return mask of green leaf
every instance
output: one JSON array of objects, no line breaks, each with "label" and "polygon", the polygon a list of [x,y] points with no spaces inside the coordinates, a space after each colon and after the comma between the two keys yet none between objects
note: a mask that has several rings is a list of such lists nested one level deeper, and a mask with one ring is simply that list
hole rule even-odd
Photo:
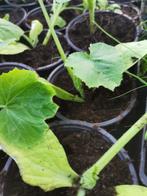
[{"label": "green leaf", "polygon": [[55,23],[54,22],[54,26],[57,26],[61,28],[65,27],[66,23],[66,21],[61,17],[59,15]]},{"label": "green leaf", "polygon": [[31,41],[33,46],[35,47],[36,46],[38,42],[38,38],[39,36],[43,30],[43,25],[37,20],[33,20],[31,24],[31,29],[29,33],[29,37]]},{"label": "green leaf", "polygon": [[132,64],[132,60],[126,54],[122,55],[115,47],[102,43],[98,43],[94,44],[91,44],[89,50],[90,50],[90,54],[89,54],[85,52],[77,52],[70,55],[69,56],[66,61],[65,64],[66,67],[71,67],[73,70],[73,74],[83,81],[86,85],[90,88],[102,86],[111,90],[114,90],[114,88],[120,85],[122,79],[122,75]]},{"label": "green leaf", "polygon": [[51,118],[55,116],[58,106],[54,103],[52,99],[55,94],[55,92],[53,88],[49,86],[45,85],[36,73],[31,71],[21,70],[14,69],[13,71],[0,75],[0,80],[0,144],[5,152],[9,155],[15,160],[18,165],[22,177],[25,182],[30,184],[34,186],[38,186],[46,191],[61,187],[66,187],[71,186],[74,181],[78,176],[71,168],[68,162],[63,148],[56,137],[49,128],[45,121],[47,118]]},{"label": "green leaf", "polygon": [[136,42],[132,42],[119,44],[116,46],[116,49],[120,51],[123,55],[125,54],[129,56],[139,58],[139,59],[144,57],[147,53],[147,40],[143,40],[143,41]]},{"label": "green leaf", "polygon": [[9,40],[15,41],[20,39],[20,38],[24,33],[24,32],[21,28],[14,24],[4,19],[0,19],[0,40],[3,41],[9,41],[7,40],[11,41]]},{"label": "green leaf", "polygon": [[25,45],[21,43],[15,42],[10,43],[4,42],[0,42],[0,54],[3,55],[11,55],[18,54],[26,50],[29,50],[29,48]]},{"label": "green leaf", "polygon": [[116,189],[115,187],[117,194],[117,196],[147,196],[147,188],[142,186],[136,185],[119,185],[121,186],[116,186]]}]

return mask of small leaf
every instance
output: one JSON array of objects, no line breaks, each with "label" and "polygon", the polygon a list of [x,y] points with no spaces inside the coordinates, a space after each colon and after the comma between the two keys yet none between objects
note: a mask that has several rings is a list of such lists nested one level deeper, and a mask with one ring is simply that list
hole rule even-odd
[{"label": "small leaf", "polygon": [[0,144],[5,152],[13,158],[17,164],[20,170],[21,175],[24,181],[29,184],[34,186],[38,186],[47,191],[55,189],[55,188],[72,186],[75,179],[79,177],[72,169],[69,164],[65,153],[63,148],[56,137],[49,128],[45,121],[46,119],[54,117],[58,108],[58,106],[54,103],[52,99],[55,94],[54,89],[48,84],[44,84],[37,74],[31,71],[21,70],[14,69],[8,73],[2,74],[0,78]]},{"label": "small leaf", "polygon": [[142,186],[136,185],[119,185],[121,186],[116,186],[116,189],[115,187],[117,194],[116,196],[147,196],[147,188]]},{"label": "small leaf", "polygon": [[29,37],[31,41],[33,46],[35,47],[36,46],[38,42],[38,38],[39,36],[43,30],[43,25],[37,20],[33,20],[31,24],[31,29],[29,33]]}]

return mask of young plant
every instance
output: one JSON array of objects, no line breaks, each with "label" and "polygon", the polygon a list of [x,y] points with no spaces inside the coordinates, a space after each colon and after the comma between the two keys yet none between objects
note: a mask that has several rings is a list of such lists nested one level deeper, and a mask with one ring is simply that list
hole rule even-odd
[{"label": "young plant", "polygon": [[83,0],[83,4],[86,10],[87,9],[89,12],[89,18],[90,22],[89,20],[90,24],[90,32],[93,33],[94,32],[94,28],[95,14],[96,4],[96,0],[91,0],[93,1],[89,0]]},{"label": "young plant", "polygon": [[[101,86],[113,91],[117,87],[121,84],[122,79],[124,73],[130,74],[132,76],[138,79],[146,85],[147,83],[139,77],[134,75],[127,71],[127,70],[133,66],[141,59],[147,54],[147,40],[136,42],[124,43],[120,43],[115,46],[111,46],[105,43],[101,43],[91,44],[89,49],[91,53],[83,52],[77,52],[73,53],[67,57],[64,52],[63,48],[53,27],[51,24],[51,20],[48,14],[44,4],[42,0],[38,0],[43,13],[52,35],[58,50],[66,68],[72,80],[75,87],[83,99],[84,97],[84,92],[83,83],[90,88],[97,88]],[[134,62],[134,58],[137,59]]]},{"label": "young plant", "polygon": [[[0,19],[0,46],[1,44],[0,50],[0,54],[4,55],[5,54],[11,55],[13,54],[17,54],[29,49],[34,48],[36,47],[39,41],[38,38],[39,36],[43,30],[43,25],[37,20],[32,21],[31,28],[28,37],[25,33],[20,27],[6,20],[6,16],[4,19]],[[60,27],[65,25],[65,21],[59,16],[61,12],[65,9],[69,0],[54,0],[53,3],[52,8],[51,21],[51,25],[54,29],[55,26],[59,26]],[[51,36],[50,30],[49,29],[44,39],[42,44],[45,45],[47,45]],[[23,37],[26,41],[27,39],[28,44],[25,44],[21,42],[21,38]]]},{"label": "young plant", "polygon": [[[87,190],[92,190],[96,184],[99,178],[98,177],[99,173],[103,170],[118,153],[147,123],[147,113],[142,116],[107,152],[93,165],[86,171],[85,171],[81,177],[72,169],[67,160],[67,158],[63,148],[54,134],[50,129],[44,120],[54,117],[58,107],[53,101],[53,96],[65,99],[73,99],[73,96],[57,88],[38,76],[35,72],[24,70],[19,70],[15,69],[9,73],[5,73],[0,76],[0,89],[1,93],[0,100],[0,145],[5,152],[14,159],[18,166],[22,177],[25,182],[33,186],[38,186],[45,191],[50,191],[62,187],[68,187],[77,186],[80,181],[80,188],[76,196],[85,196]],[[130,187],[119,186],[115,188],[118,192],[118,196],[121,196],[122,191],[127,189],[128,193],[124,196],[131,196],[130,191]],[[131,187],[135,190],[145,190],[145,194],[147,191],[145,188],[137,187]]]},{"label": "young plant", "polygon": [[[52,14],[50,15],[51,19],[51,24],[53,27],[54,28],[55,26],[59,26],[61,28],[65,26],[66,24],[66,22],[60,15],[65,9],[67,7],[68,3],[70,0],[53,0],[52,9]],[[43,42],[43,45],[46,45],[48,43],[51,36],[51,32],[49,28],[45,38]]]},{"label": "young plant", "polygon": [[[38,21],[36,20],[32,21],[31,29],[28,36],[26,35],[25,34],[25,33],[20,27],[16,25],[11,22],[4,19],[0,19],[0,54],[4,55],[5,54],[17,54],[29,49],[36,47],[36,46],[38,43],[38,37],[42,31],[43,29],[43,28],[42,24]],[[21,38],[23,37],[26,41],[27,39],[28,44],[25,44],[21,42]]]}]

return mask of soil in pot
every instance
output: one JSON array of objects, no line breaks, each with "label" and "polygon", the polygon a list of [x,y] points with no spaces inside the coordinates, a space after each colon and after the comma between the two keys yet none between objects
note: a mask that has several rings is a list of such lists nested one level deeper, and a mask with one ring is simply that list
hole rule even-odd
[{"label": "soil in pot", "polygon": [[[80,132],[80,130],[71,132],[69,129],[68,134],[66,129],[66,133],[59,131],[58,133],[58,137],[64,147],[68,157],[69,162],[75,171],[80,174],[88,168],[98,159],[99,159],[110,146],[107,142],[103,140],[100,134],[96,131],[88,132],[84,131]],[[117,156],[105,169],[100,175],[100,178],[96,186],[93,191],[87,193],[87,196],[114,196],[115,192],[112,186],[123,184],[132,184],[131,175],[130,177],[128,166],[126,161],[121,161]],[[6,178],[5,183],[4,192],[3,196],[13,196],[11,195],[20,196],[76,196],[77,191],[76,188],[70,189],[65,188],[46,193],[39,189],[40,188],[35,188],[27,185],[23,183],[19,175],[18,170],[15,164],[13,164],[10,169]]]},{"label": "soil in pot", "polygon": [[17,8],[11,7],[4,6],[0,7],[0,18],[2,18],[7,14],[9,14],[9,18],[10,16],[9,20],[13,23],[18,25],[23,22],[25,15],[26,14],[24,9],[22,8]]},{"label": "soil in pot", "polygon": [[[37,47],[33,49],[24,51],[25,52],[15,55],[7,55],[3,56],[6,61],[18,62],[26,64],[36,69],[40,67],[44,67],[44,66],[53,64],[59,61],[60,61],[60,56],[57,49],[55,44],[52,38],[49,42],[50,43],[46,46],[40,45],[42,44],[37,45]],[[69,48],[66,41],[64,37],[60,36],[60,40],[64,49],[64,51],[69,51]]]},{"label": "soil in pot", "polygon": [[[73,20],[68,26],[66,32],[67,37],[68,41],[72,48],[79,51],[82,50],[88,50],[88,48],[91,43],[102,42],[112,45],[116,45],[116,42],[110,38],[100,30],[96,27],[94,33],[90,33],[89,20],[89,14],[87,13]],[[116,38],[121,42],[128,42],[133,41],[136,37],[136,28],[133,22],[128,18],[120,14],[112,13],[114,12],[98,11],[100,12],[96,12],[96,22],[111,35]]]},{"label": "soil in pot", "polygon": [[[113,98],[125,93],[134,88],[133,86],[133,82],[131,78],[125,76],[123,81],[120,87],[117,87],[114,92],[110,91],[109,90],[102,87],[99,88],[94,91],[90,90],[89,90],[85,86],[85,102],[83,103],[78,103],[65,101],[55,98],[55,102],[60,106],[59,112],[64,116],[69,119],[76,120],[81,120],[86,121],[92,123],[100,123],[114,118],[121,114],[127,108],[130,103],[132,94],[128,94],[119,98],[113,99]],[[64,71],[58,75],[53,83],[56,85],[61,87],[69,92],[74,93],[72,94],[77,94],[76,90],[74,88],[70,78],[69,78],[68,74]]]}]

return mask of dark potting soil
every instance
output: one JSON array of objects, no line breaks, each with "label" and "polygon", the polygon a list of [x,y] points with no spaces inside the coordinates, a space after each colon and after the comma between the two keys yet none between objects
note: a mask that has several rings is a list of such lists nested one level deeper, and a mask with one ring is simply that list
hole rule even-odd
[{"label": "dark potting soil", "polygon": [[6,8],[5,10],[0,9],[0,18],[2,18],[7,14],[9,14],[10,18],[9,20],[15,24],[17,24],[22,18],[23,16],[24,18],[24,14],[20,9],[16,9],[15,8],[11,9],[11,12],[9,9],[8,12]]},{"label": "dark potting soil", "polygon": [[[34,68],[42,67],[48,65],[49,65],[58,61],[59,61],[60,57],[60,56],[55,45],[54,40],[53,42],[52,38],[47,46],[44,46],[39,44],[36,48],[29,50],[27,50],[22,53],[15,55],[5,55],[4,58],[5,60],[14,62],[18,62],[23,63],[30,66]],[[67,43],[63,37],[60,37],[60,40],[64,49],[65,52],[69,52],[69,48],[67,44]]]},{"label": "dark potting soil", "polygon": [[[75,171],[79,174],[81,174],[101,157],[104,153],[110,146],[109,144],[100,137],[99,133],[95,131],[91,132],[78,132],[73,130],[73,133],[68,132],[64,133],[59,131],[59,135],[58,136],[59,140],[64,147],[70,164]],[[115,185],[128,184],[132,183],[130,174],[129,173],[128,166],[126,161],[122,161],[116,156],[111,162],[104,170],[100,175],[100,178],[96,186],[92,191],[87,193],[87,196],[114,196],[115,192],[113,188]],[[77,188],[64,188],[58,189],[54,191],[45,193],[41,189],[29,186],[22,182],[17,168],[15,164],[13,164],[6,178],[6,185],[4,189],[4,196],[13,196],[11,195],[20,196],[76,196]]]},{"label": "dark potting soil", "polygon": [[[85,86],[85,102],[83,103],[79,103],[67,101],[60,100],[56,98],[55,97],[55,102],[60,106],[59,111],[61,114],[70,119],[77,120],[81,120],[93,123],[99,123],[104,121],[109,120],[121,114],[127,107],[130,103],[131,94],[128,94],[119,98],[113,99],[113,98],[123,94],[134,88],[132,84],[132,79],[128,78],[130,77],[125,77],[125,78],[120,86],[116,88],[114,92],[111,91],[102,87],[99,88],[93,91],[94,90],[89,90]],[[54,83],[56,85],[61,87],[69,92],[74,93],[72,94],[77,94],[76,90],[74,88],[70,78],[69,77],[67,73],[64,72],[59,75]]]},{"label": "dark potting soil", "polygon": [[[121,42],[127,42],[134,41],[134,39],[136,35],[136,30],[134,24],[130,22],[128,24],[128,19],[121,15],[112,13],[113,12],[109,12],[109,14],[96,14],[96,22],[107,32],[111,35],[116,38]],[[89,17],[87,16],[83,16],[83,18],[73,24],[73,25],[69,30],[69,37],[71,41],[72,41],[74,45],[83,50],[87,50],[91,43],[102,42],[112,45],[116,45],[116,42],[110,38],[100,30],[97,27],[92,35],[90,32],[89,21]]]}]

